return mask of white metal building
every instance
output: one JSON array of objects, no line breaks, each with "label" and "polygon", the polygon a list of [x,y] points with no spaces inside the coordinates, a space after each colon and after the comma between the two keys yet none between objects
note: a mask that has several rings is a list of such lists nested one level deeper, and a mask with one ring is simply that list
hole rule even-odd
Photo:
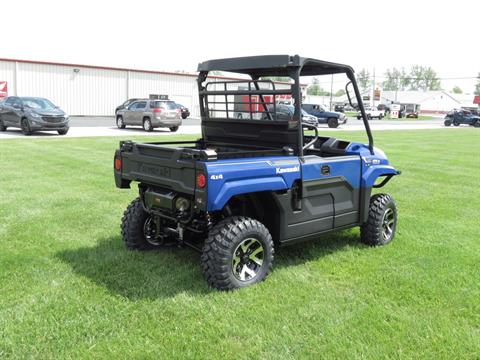
[{"label": "white metal building", "polygon": [[71,115],[106,116],[114,115],[114,109],[128,98],[147,97],[151,94],[168,94],[170,98],[189,108],[193,116],[199,116],[197,83],[195,74],[189,74],[104,67],[5,59],[0,59],[0,84],[7,83],[8,96],[35,96],[48,98]]},{"label": "white metal building", "polygon": [[[129,98],[147,98],[151,94],[168,94],[169,98],[189,108],[192,116],[199,117],[198,89],[196,79],[196,74],[166,72],[84,65],[43,62],[0,58],[0,96],[7,95],[1,90],[6,88],[9,96],[35,96],[47,98],[71,115],[90,116],[113,116],[116,107]],[[209,76],[208,81],[229,80],[245,80],[245,78],[237,78],[218,76]],[[280,88],[290,87],[289,83],[275,81],[275,87]],[[307,85],[301,85],[304,91]]]}]

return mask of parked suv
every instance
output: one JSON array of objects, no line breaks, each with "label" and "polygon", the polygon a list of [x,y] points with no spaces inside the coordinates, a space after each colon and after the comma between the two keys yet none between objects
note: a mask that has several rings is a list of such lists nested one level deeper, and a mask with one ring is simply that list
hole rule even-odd
[{"label": "parked suv", "polygon": [[6,98],[0,105],[0,131],[4,131],[9,127],[20,128],[24,135],[30,135],[36,131],[56,131],[61,135],[67,134],[69,127],[69,118],[67,114],[57,106],[47,99],[38,97],[22,97],[12,96]]},{"label": "parked suv", "polygon": [[160,127],[167,127],[173,132],[177,131],[182,122],[181,114],[181,110],[177,108],[177,104],[173,101],[167,100],[150,100],[142,99],[133,102],[116,112],[116,123],[118,128],[123,129],[128,125],[138,126],[142,126],[145,131],[151,131],[155,128]]},{"label": "parked suv", "polygon": [[347,122],[347,118],[345,114],[338,112],[332,112],[327,109],[324,105],[310,104],[302,104],[302,109],[311,115],[317,117],[319,124],[327,124],[331,128],[336,128],[340,124],[344,124]]}]

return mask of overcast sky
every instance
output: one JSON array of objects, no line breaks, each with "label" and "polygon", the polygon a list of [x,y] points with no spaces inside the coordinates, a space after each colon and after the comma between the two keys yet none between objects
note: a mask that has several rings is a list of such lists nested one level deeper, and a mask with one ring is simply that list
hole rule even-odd
[{"label": "overcast sky", "polygon": [[[0,57],[157,70],[176,70],[195,71],[198,62],[213,58],[268,54],[293,54],[349,64],[358,72],[361,68],[375,69],[377,75],[381,77],[387,68],[403,66],[407,68],[414,64],[431,66],[441,78],[456,78],[475,77],[480,70],[479,50],[480,20],[480,2],[459,0],[444,3],[431,1],[306,1],[302,0],[288,1],[218,1],[214,0],[192,1],[114,1],[88,0],[78,1],[25,0],[21,1],[3,1],[1,5],[1,24]],[[472,92],[475,80],[442,80],[443,88],[449,90],[457,84],[466,92]]]}]

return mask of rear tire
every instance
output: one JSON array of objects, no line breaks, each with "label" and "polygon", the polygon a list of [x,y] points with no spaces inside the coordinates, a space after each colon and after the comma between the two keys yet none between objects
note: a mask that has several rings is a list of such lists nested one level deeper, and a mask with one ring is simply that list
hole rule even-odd
[{"label": "rear tire", "polygon": [[338,123],[338,119],[334,118],[329,118],[327,122],[329,128],[337,128],[339,124]]},{"label": "rear tire", "polygon": [[3,132],[7,130],[7,128],[4,124],[2,119],[0,117],[0,132]]},{"label": "rear tire", "polygon": [[122,116],[118,116],[116,120],[116,124],[119,129],[125,129],[126,126],[123,121],[123,117]]},{"label": "rear tire", "polygon": [[152,239],[148,240],[148,237],[145,232],[149,230],[152,222],[151,216],[143,208],[140,198],[137,198],[131,202],[125,211],[122,218],[121,231],[122,238],[127,248],[131,250],[149,250],[157,248],[162,245],[159,243],[155,243]]},{"label": "rear tire", "polygon": [[21,119],[21,129],[22,133],[26,136],[28,136],[32,134],[32,131],[29,124],[28,120],[26,118],[22,118],[24,119]]},{"label": "rear tire", "polygon": [[453,123],[454,127],[455,126],[457,127],[461,124],[455,121]]},{"label": "rear tire", "polygon": [[368,217],[367,221],[361,227],[361,242],[367,245],[374,246],[386,245],[394,239],[397,223],[397,212],[396,203],[390,195],[386,194],[376,194],[371,197],[370,202]]},{"label": "rear tire", "polygon": [[229,290],[248,286],[264,280],[271,270],[274,256],[274,247],[271,235],[265,226],[258,221],[247,217],[236,216],[222,220],[211,229],[205,242],[201,258],[204,277],[210,286],[220,290]]},{"label": "rear tire", "polygon": [[474,127],[479,128],[480,128],[480,120],[476,121],[473,125]]},{"label": "rear tire", "polygon": [[144,130],[149,132],[153,131],[153,127],[151,123],[151,120],[149,118],[145,118],[143,121],[143,128]]},{"label": "rear tire", "polygon": [[66,135],[68,133],[69,129],[69,128],[65,129],[62,129],[57,131],[59,135]]},{"label": "rear tire", "polygon": [[173,126],[175,127],[171,127],[169,128],[171,132],[175,132],[180,128],[177,126]]}]

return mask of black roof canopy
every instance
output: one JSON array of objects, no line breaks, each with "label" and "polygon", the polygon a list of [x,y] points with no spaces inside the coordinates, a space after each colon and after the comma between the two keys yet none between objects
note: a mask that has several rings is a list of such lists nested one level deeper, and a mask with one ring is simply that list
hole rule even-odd
[{"label": "black roof canopy", "polygon": [[200,63],[197,70],[200,72],[219,71],[224,71],[238,73],[247,74],[253,77],[270,76],[290,76],[296,69],[301,68],[300,76],[311,76],[332,74],[341,73],[349,73],[353,74],[353,70],[350,66],[341,64],[308,58],[298,56],[280,55],[267,55],[263,56],[255,56],[231,58],[210,60]]}]

